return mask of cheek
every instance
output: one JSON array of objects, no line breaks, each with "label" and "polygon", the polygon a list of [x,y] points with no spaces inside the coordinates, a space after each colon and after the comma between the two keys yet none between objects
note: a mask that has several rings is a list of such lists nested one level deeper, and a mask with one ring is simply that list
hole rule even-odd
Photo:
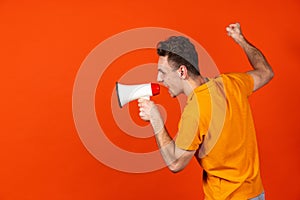
[{"label": "cheek", "polygon": [[177,84],[176,83],[178,82],[178,76],[175,74],[176,75],[172,74],[173,75],[169,76],[166,78],[168,83],[170,83],[168,84],[173,86]]}]

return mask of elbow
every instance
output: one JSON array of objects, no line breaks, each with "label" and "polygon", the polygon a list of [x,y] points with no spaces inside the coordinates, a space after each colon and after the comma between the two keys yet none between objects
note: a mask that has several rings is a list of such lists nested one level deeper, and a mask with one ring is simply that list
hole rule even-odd
[{"label": "elbow", "polygon": [[274,75],[274,73],[272,69],[271,68],[261,71],[261,75],[260,76],[261,80],[262,80],[266,83],[267,83],[273,79]]},{"label": "elbow", "polygon": [[273,79],[274,75],[274,73],[272,69],[271,68],[268,72],[266,78],[267,76],[267,82],[269,82]]},{"label": "elbow", "polygon": [[183,170],[184,168],[184,166],[182,166],[178,163],[177,162],[173,163],[169,165],[168,166],[169,170],[173,173],[177,173]]},{"label": "elbow", "polygon": [[273,69],[271,72],[270,79],[270,80],[273,79],[274,75]]},{"label": "elbow", "polygon": [[268,73],[269,80],[272,80],[274,76],[274,73],[272,69],[270,69]]},{"label": "elbow", "polygon": [[269,83],[273,78],[274,77],[274,73],[271,68],[270,70],[266,71],[264,75],[261,77],[262,83],[263,85],[262,86]]}]

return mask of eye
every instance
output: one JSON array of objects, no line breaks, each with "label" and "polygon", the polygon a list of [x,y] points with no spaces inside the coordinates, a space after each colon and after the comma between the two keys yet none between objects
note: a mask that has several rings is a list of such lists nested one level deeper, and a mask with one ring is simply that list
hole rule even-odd
[{"label": "eye", "polygon": [[158,71],[162,74],[165,75],[166,74],[163,70],[159,69]]}]

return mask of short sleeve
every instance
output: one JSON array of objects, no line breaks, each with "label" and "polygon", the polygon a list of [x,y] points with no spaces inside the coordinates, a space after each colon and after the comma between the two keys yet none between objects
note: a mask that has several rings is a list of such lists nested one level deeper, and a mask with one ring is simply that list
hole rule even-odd
[{"label": "short sleeve", "polygon": [[252,94],[254,87],[254,81],[251,75],[246,73],[232,73],[230,74],[225,74],[226,77],[230,79],[232,84],[240,89],[241,93],[245,94],[246,96],[250,96]]},{"label": "short sleeve", "polygon": [[187,107],[185,108],[180,120],[178,127],[178,133],[175,142],[176,146],[184,150],[197,150],[202,142],[202,137],[200,136],[199,125],[199,116],[196,108],[191,105],[187,105]]}]

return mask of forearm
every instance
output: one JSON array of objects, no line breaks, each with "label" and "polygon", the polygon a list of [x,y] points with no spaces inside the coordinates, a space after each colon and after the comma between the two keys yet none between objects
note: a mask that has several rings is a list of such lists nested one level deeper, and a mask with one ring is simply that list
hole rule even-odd
[{"label": "forearm", "polygon": [[160,113],[154,103],[150,101],[142,99],[139,99],[140,115],[143,120],[150,121],[152,127],[154,132],[159,149],[163,158],[169,169],[173,172],[178,172],[184,168],[189,162],[194,155],[195,151],[187,151],[176,147],[175,143],[168,133],[164,125],[164,121],[161,116]]},{"label": "forearm", "polygon": [[227,34],[233,38],[242,48],[246,54],[251,65],[253,69],[253,70],[246,72],[249,74],[253,77],[254,81],[254,85],[253,90],[254,91],[260,88],[266,84],[272,79],[274,75],[273,70],[260,50],[259,50],[253,45],[246,40],[241,31],[239,23],[234,23],[236,24],[231,24],[226,28],[227,32]]},{"label": "forearm", "polygon": [[188,151],[177,148],[175,143],[173,139],[170,136],[165,128],[163,128],[163,129],[155,134],[156,140],[158,146],[163,159],[171,172],[176,173],[184,169],[194,155],[195,151]]},{"label": "forearm", "polygon": [[162,118],[156,116],[155,118],[150,119],[150,122],[153,128],[153,132],[154,131],[157,144],[163,158],[166,164],[169,166],[175,161],[177,160],[175,153],[175,144],[173,140],[168,133],[164,125]]},{"label": "forearm", "polygon": [[274,75],[273,71],[271,67],[264,56],[261,51],[251,44],[243,37],[242,36],[242,40],[238,43],[243,49],[246,54],[251,65],[253,69],[253,70],[246,72],[249,74],[253,77],[254,81],[254,84],[253,91],[255,91],[265,85],[272,79]]},{"label": "forearm", "polygon": [[175,143],[171,137],[169,135],[165,129],[164,128],[161,132],[155,135],[157,144],[161,154],[167,166],[172,170],[172,166],[176,163],[177,157],[176,159],[175,148]]},{"label": "forearm", "polygon": [[248,59],[250,63],[254,70],[260,70],[264,72],[272,72],[272,68],[271,67],[262,53],[262,52],[249,42],[242,36],[241,37],[237,42],[242,48],[247,56]]}]

